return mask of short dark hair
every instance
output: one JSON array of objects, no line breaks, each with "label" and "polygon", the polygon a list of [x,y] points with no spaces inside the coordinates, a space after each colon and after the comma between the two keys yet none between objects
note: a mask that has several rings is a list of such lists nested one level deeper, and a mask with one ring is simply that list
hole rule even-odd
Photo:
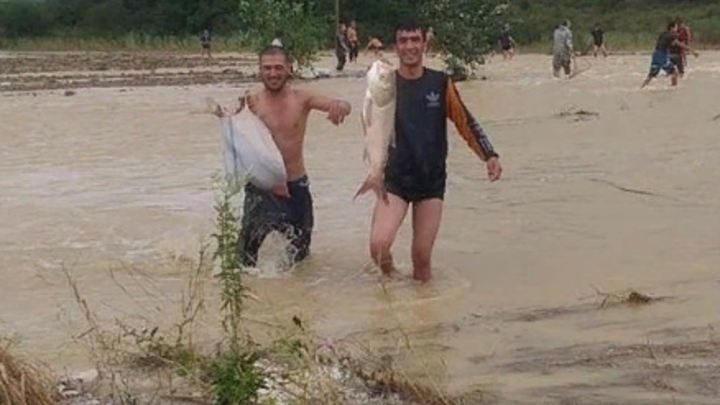
[{"label": "short dark hair", "polygon": [[263,56],[270,55],[275,55],[279,54],[284,56],[286,62],[290,63],[291,61],[290,55],[288,53],[283,47],[275,46],[276,45],[272,45],[262,49],[259,53],[259,58],[262,58]]},{"label": "short dark hair", "polygon": [[420,30],[422,33],[423,40],[424,38],[425,40],[427,31],[423,24],[413,17],[406,17],[396,25],[394,33],[397,37],[397,33],[401,31],[415,31]]},{"label": "short dark hair", "polygon": [[678,26],[678,22],[674,20],[673,20],[669,22],[667,26],[667,30],[672,30],[677,24]]}]

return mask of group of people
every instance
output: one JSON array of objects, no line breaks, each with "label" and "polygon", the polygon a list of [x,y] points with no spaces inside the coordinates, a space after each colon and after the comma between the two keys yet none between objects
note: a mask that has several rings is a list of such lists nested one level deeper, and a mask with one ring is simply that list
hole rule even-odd
[{"label": "group of people", "polygon": [[[447,74],[424,66],[423,60],[427,47],[427,30],[414,19],[407,19],[397,25],[395,32],[395,47],[400,63],[396,71],[397,104],[394,128],[397,140],[389,149],[383,184],[379,190],[371,225],[369,249],[372,259],[385,275],[396,274],[390,250],[411,205],[413,230],[412,257],[414,279],[425,282],[431,278],[431,254],[440,225],[447,178],[446,163],[448,150],[447,119],[451,119],[461,136],[480,160],[486,162],[489,179],[494,182],[500,179],[502,171],[498,156],[484,130],[460,98],[460,94]],[[270,45],[259,54],[260,77],[263,84],[262,90],[241,96],[241,105],[251,109],[267,126],[284,160],[288,182],[281,192],[262,190],[250,184],[246,185],[244,207],[239,240],[239,252],[244,266],[257,265],[259,249],[267,235],[274,230],[290,237],[289,256],[295,262],[305,259],[309,254],[314,223],[313,202],[303,157],[307,118],[311,111],[322,111],[333,124],[340,125],[351,112],[351,105],[346,101],[325,96],[303,89],[293,89],[288,83],[290,76],[290,61],[284,48]]]},{"label": "group of people", "polygon": [[[574,54],[572,27],[570,20],[566,20],[561,24],[555,27],[553,35],[553,71],[555,77],[559,77],[560,71],[564,70],[567,75],[571,75],[572,71],[571,65]],[[517,43],[511,34],[510,25],[506,23],[502,27],[496,43],[502,54],[504,60],[512,60],[517,47]],[[594,44],[594,56],[597,57],[598,52],[602,52],[603,56],[607,57],[607,51],[604,44],[604,33],[599,24],[596,24],[591,32]],[[491,40],[490,45],[496,45]]]},{"label": "group of people", "polygon": [[343,23],[339,23],[338,30],[336,36],[336,42],[335,46],[336,56],[338,60],[337,69],[339,71],[343,70],[348,60],[352,63],[356,62],[359,52],[358,30],[356,22],[352,21],[348,27]]},{"label": "group of people", "polygon": [[[690,47],[692,36],[690,29],[679,17],[668,23],[666,30],[662,32],[658,38],[651,60],[651,66],[647,77],[640,88],[647,86],[654,78],[658,76],[661,70],[665,71],[671,78],[671,85],[676,86],[679,78],[684,76],[688,53],[698,56],[697,52]],[[562,69],[570,77],[573,73],[572,62],[576,56],[573,48],[572,25],[568,19],[555,29],[553,37],[553,72],[555,77],[559,77]],[[598,23],[591,32],[594,47],[593,54],[596,58],[601,52],[605,58],[608,54],[604,41],[604,32]]]},{"label": "group of people", "polygon": [[[396,71],[397,109],[394,126],[397,141],[389,148],[382,189],[376,191],[378,196],[371,223],[369,251],[374,262],[387,276],[395,273],[391,251],[396,235],[411,206],[413,231],[412,248],[413,278],[426,283],[431,277],[431,254],[440,225],[447,178],[446,165],[448,151],[447,120],[451,120],[459,133],[472,150],[486,165],[490,181],[498,181],[503,173],[499,158],[484,130],[465,105],[451,79],[446,73],[425,67],[423,58],[428,50],[428,31],[414,19],[406,19],[395,28],[395,48],[400,64]],[[282,193],[246,185],[244,207],[238,248],[244,266],[257,265],[259,249],[267,235],[273,231],[279,231],[291,238],[289,253],[293,262],[301,261],[309,255],[314,223],[313,203],[303,157],[307,119],[311,111],[322,111],[333,124],[340,125],[351,112],[351,105],[346,101],[317,94],[308,90],[292,89],[288,82],[292,75],[291,61],[280,41],[274,42],[259,54],[259,66],[263,89],[253,94],[247,93],[241,97],[241,108],[249,108],[267,125],[283,158],[287,172],[288,182]],[[658,39],[649,74],[642,87],[646,85],[663,69],[671,75],[673,86],[684,71],[687,53],[698,54],[689,46],[691,35],[688,27],[677,20],[670,23]],[[565,21],[554,30],[553,71],[556,78],[563,69],[568,76],[572,73],[571,64],[574,56],[571,21]],[[339,70],[344,67],[346,53],[353,62],[357,57],[357,29],[354,21],[349,28],[340,27],[337,37]],[[516,41],[510,37],[509,26],[505,25],[498,41],[509,60]],[[592,31],[596,57],[599,51],[606,56],[602,29],[597,24]],[[382,43],[376,38],[370,38],[368,49],[382,50]]]},{"label": "group of people", "polygon": [[641,88],[647,86],[654,78],[658,76],[661,70],[665,71],[670,77],[672,87],[678,85],[678,79],[683,77],[687,63],[687,53],[691,53],[697,57],[699,55],[695,50],[690,47],[692,36],[690,29],[679,17],[669,23],[666,30],[659,35],[652,57],[650,71]]},{"label": "group of people", "polygon": [[[643,88],[663,70],[671,77],[671,82],[673,86],[677,85],[679,78],[683,77],[687,63],[687,54],[691,53],[697,56],[697,52],[690,47],[692,36],[690,28],[679,17],[668,24],[667,29],[659,36],[652,59],[650,71],[641,88]],[[573,62],[576,55],[573,43],[572,23],[567,20],[555,27],[553,34],[553,55],[552,64],[554,77],[559,78],[561,73],[570,76],[577,72],[576,66]],[[510,33],[509,25],[505,24],[502,29],[497,41],[505,60],[512,60],[516,43]],[[609,56],[605,44],[605,33],[600,24],[596,24],[590,32],[593,43],[593,55],[596,59],[600,53],[605,57]]]},{"label": "group of people", "polygon": [[[343,22],[339,26],[335,41],[335,50],[338,63],[336,69],[342,71],[349,58],[349,62],[356,62],[359,52],[358,28],[356,22],[352,21],[348,27]],[[382,56],[382,51],[386,48],[378,36],[372,35],[368,37],[368,41],[365,52],[374,52],[375,57],[378,58]],[[424,51],[427,55],[432,50],[435,40],[435,35],[431,26],[425,33],[426,42]]]}]

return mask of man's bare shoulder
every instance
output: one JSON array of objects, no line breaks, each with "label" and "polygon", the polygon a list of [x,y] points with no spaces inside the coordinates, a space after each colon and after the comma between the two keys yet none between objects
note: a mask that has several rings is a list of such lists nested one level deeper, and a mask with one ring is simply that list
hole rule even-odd
[{"label": "man's bare shoulder", "polygon": [[317,95],[317,93],[311,90],[305,89],[293,89],[293,93],[295,97],[298,100],[303,102],[307,102]]},{"label": "man's bare shoulder", "polygon": [[294,98],[307,109],[316,108],[318,103],[322,98],[320,94],[314,91],[306,89],[294,89]]}]

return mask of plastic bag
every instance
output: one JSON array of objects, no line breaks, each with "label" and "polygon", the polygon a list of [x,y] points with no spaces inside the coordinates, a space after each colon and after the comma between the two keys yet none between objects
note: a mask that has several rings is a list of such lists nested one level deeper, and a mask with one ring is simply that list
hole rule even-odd
[{"label": "plastic bag", "polygon": [[268,191],[279,185],[286,184],[286,171],[283,159],[274,141],[270,132],[263,122],[246,107],[236,115],[229,115],[222,117],[221,134],[224,146],[224,160],[226,179],[231,182],[235,181],[240,182],[247,181],[259,188]]}]

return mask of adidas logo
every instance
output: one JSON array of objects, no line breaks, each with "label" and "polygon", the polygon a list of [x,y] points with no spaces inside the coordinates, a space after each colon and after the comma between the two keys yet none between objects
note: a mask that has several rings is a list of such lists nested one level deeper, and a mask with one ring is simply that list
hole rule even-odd
[{"label": "adidas logo", "polygon": [[440,101],[440,94],[434,91],[433,91],[426,95],[426,98],[428,102],[427,107],[430,108],[435,108],[440,106],[439,99]]}]

